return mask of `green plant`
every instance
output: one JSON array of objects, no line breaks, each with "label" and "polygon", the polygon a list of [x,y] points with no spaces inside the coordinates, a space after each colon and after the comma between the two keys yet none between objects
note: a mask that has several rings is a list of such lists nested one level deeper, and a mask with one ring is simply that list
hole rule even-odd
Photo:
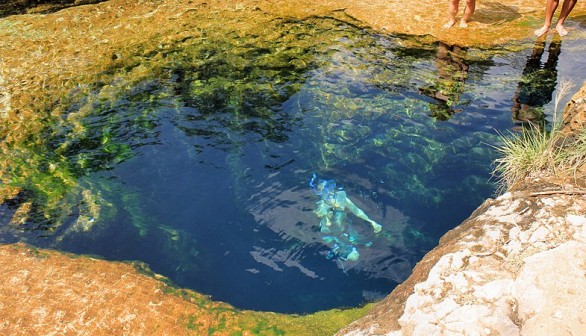
[{"label": "green plant", "polygon": [[577,180],[579,170],[586,162],[586,130],[582,129],[571,137],[562,131],[562,124],[558,116],[558,108],[561,98],[567,94],[574,85],[570,82],[562,79],[555,97],[554,118],[553,126],[549,130],[532,124],[524,128],[520,133],[500,134],[501,145],[493,146],[501,156],[495,160],[496,166],[493,173],[497,175],[500,183],[499,192],[509,190],[518,186],[525,178],[537,175],[563,178],[570,176]]},{"label": "green plant", "polygon": [[530,127],[522,129],[521,133],[499,134],[501,142],[499,146],[494,146],[500,157],[495,160],[496,166],[494,172],[498,177],[500,183],[499,191],[505,191],[513,188],[523,181],[525,177],[531,176],[532,174],[554,168],[549,164],[556,161],[557,151],[553,145],[554,140],[559,132],[556,127],[550,131],[542,129],[530,123]]}]

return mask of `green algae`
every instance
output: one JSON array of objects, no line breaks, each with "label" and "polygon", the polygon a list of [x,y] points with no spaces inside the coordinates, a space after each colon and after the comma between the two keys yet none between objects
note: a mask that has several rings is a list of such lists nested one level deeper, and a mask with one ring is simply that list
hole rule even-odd
[{"label": "green algae", "polygon": [[[53,101],[39,102],[40,115],[46,116],[32,121],[20,136],[21,140],[10,141],[10,124],[4,124],[6,144],[2,154],[11,160],[2,165],[2,188],[6,190],[16,187],[29,193],[39,214],[30,217],[46,218],[52,228],[59,227],[67,216],[74,213],[73,206],[62,201],[76,199],[71,203],[92,202],[79,184],[80,178],[94,172],[108,170],[132,157],[136,148],[145,145],[141,140],[147,139],[157,124],[157,111],[161,101],[175,93],[156,90],[162,80],[176,79],[176,90],[184,100],[205,113],[229,112],[233,117],[227,119],[225,126],[232,129],[242,129],[248,118],[261,118],[260,133],[269,138],[286,138],[281,121],[275,122],[273,108],[296,92],[304,70],[311,64],[311,57],[321,50],[310,50],[316,44],[300,36],[308,36],[317,26],[310,25],[309,32],[302,23],[281,21],[274,31],[284,31],[280,34],[241,37],[235,32],[226,35],[220,31],[211,30],[202,36],[154,48],[142,47],[144,53],[115,62],[113,68],[98,76],[93,83],[79,83],[77,89]],[[136,202],[130,192],[122,198],[125,210],[131,214],[133,225],[144,235],[144,218],[134,206]],[[292,41],[292,47],[285,48],[272,41],[277,38]],[[96,208],[101,201],[98,196],[89,207]],[[323,27],[320,32],[328,32],[330,27]],[[332,26],[341,25],[334,20]]]},{"label": "green algae", "polygon": [[[259,312],[236,309],[228,304],[212,301],[210,297],[188,290],[175,287],[167,284],[163,289],[164,293],[177,296],[198,306],[213,316],[212,326],[204,330],[210,335],[218,333],[222,334],[237,335],[248,332],[254,335],[266,335],[327,336],[335,334],[337,331],[363,316],[372,308],[372,304],[356,308],[336,309],[305,315],[291,315],[268,312]],[[196,316],[191,315],[182,317],[181,322],[187,330],[202,332],[203,325],[199,324]]]},{"label": "green algae", "polygon": [[[30,193],[36,210],[52,230],[62,225],[77,209],[75,204],[87,204],[79,220],[86,229],[116,215],[111,203],[117,199],[141,237],[159,224],[149,222],[141,207],[137,191],[125,190],[118,196],[93,190],[95,182],[80,183],[90,174],[107,171],[132,158],[137,149],[155,142],[161,109],[196,108],[204,120],[216,125],[203,131],[229,145],[231,154],[225,159],[236,182],[235,191],[238,199],[246,199],[248,186],[242,183],[247,166],[241,159],[242,144],[255,132],[261,141],[275,143],[290,141],[288,132],[304,119],[310,118],[319,127],[307,135],[312,145],[301,156],[313,170],[321,171],[347,163],[362,164],[373,151],[391,162],[373,178],[397,186],[391,196],[398,199],[419,198],[435,204],[441,201],[443,192],[425,187],[427,181],[436,179],[435,172],[449,154],[462,152],[462,148],[422,134],[433,134],[438,122],[450,119],[454,108],[467,105],[467,101],[461,100],[463,75],[459,72],[448,78],[433,78],[430,71],[414,71],[404,64],[419,64],[425,69],[422,57],[433,57],[438,48],[421,38],[383,38],[355,26],[350,18],[309,18],[303,21],[281,19],[272,21],[255,33],[246,33],[214,23],[188,37],[120,51],[112,62],[111,67],[53,101],[45,101],[45,117],[33,122],[23,140],[8,142],[3,153],[13,161],[4,165],[1,174],[4,189],[18,187]],[[448,86],[448,110],[433,101],[424,101],[419,97],[402,96],[405,91],[427,86],[436,91]],[[457,54],[458,59],[482,65],[485,60],[473,52]],[[121,190],[109,179],[98,182],[103,190]],[[297,108],[287,111],[279,106],[289,100],[296,101]],[[163,223],[159,230],[173,240],[177,237]],[[194,135],[194,130],[178,124],[177,129],[187,135]],[[186,156],[197,155],[197,148],[186,149]],[[441,71],[454,73],[451,62]],[[109,216],[99,216],[100,208],[108,209]],[[311,111],[306,110],[307,101],[312,103]]]},{"label": "green algae", "polygon": [[[109,181],[92,182],[101,187],[82,182],[84,177],[93,172],[107,170],[133,157],[133,147],[112,127],[99,128],[94,135],[85,119],[101,115],[98,110],[118,99],[108,98],[120,92],[156,78],[168,79],[177,76],[177,87],[186,101],[211,114],[218,109],[230,113],[231,117],[222,121],[231,130],[243,132],[248,121],[255,118],[264,119],[258,132],[264,139],[287,139],[286,131],[272,116],[278,113],[272,107],[302,90],[303,75],[286,73],[292,70],[303,72],[320,66],[320,61],[313,58],[314,47],[302,37],[323,34],[319,29],[291,28],[290,22],[280,21],[289,30],[299,29],[299,34],[285,34],[284,40],[297,43],[273,61],[271,54],[283,52],[271,45],[282,38],[277,31],[273,37],[257,37],[252,41],[233,32],[224,35],[222,28],[212,36],[191,39],[154,48],[145,47],[143,53],[129,58],[121,57],[113,68],[100,76],[98,86],[90,84],[88,96],[95,96],[98,102],[87,106],[88,115],[79,115],[59,125],[71,129],[71,138],[63,141],[42,135],[32,141],[32,147],[40,147],[38,152],[27,152],[30,142],[13,152],[22,151],[22,158],[14,168],[15,182],[4,185],[30,191],[43,218],[52,218],[51,228],[59,227],[73,210],[69,204],[81,203],[86,205],[84,220],[113,218],[115,210],[111,205],[115,197],[101,190],[121,190]],[[340,98],[312,91],[313,96],[328,102],[319,117],[331,124],[324,132],[318,148],[322,160],[316,168],[323,169],[345,162],[361,162],[363,154],[375,147],[384,150],[383,155],[397,160],[386,168],[383,175],[389,183],[408,185],[408,189],[393,190],[395,198],[406,198],[413,194],[423,195],[432,203],[440,203],[442,191],[425,189],[423,178],[433,179],[434,168],[448,155],[458,153],[471,143],[465,139],[456,139],[460,144],[443,145],[434,139],[419,139],[418,126],[433,127],[434,123],[424,119],[421,125],[392,127],[382,132],[361,124],[358,128],[339,122],[360,115],[369,116],[362,120],[371,121],[391,110],[398,110],[410,117],[418,117],[416,111],[424,110],[439,120],[448,120],[453,114],[445,110],[435,111],[435,103],[424,107],[418,99],[407,99],[401,104],[371,96],[364,100]],[[223,313],[243,314],[249,321],[242,322],[233,334],[242,334],[242,330],[250,330],[255,334],[330,335],[365,313],[368,306],[356,310],[344,311],[337,310],[305,316],[289,317],[269,313],[249,314],[223,308],[216,310]],[[135,191],[127,191],[118,198],[132,219],[132,224],[141,238],[160,230],[172,241],[179,240],[182,234],[163,224],[149,223]],[[368,82],[391,91],[398,91],[401,86],[409,86],[409,74],[403,69],[374,72]],[[229,157],[232,174],[238,180],[242,180],[247,165],[239,159],[239,150],[234,150]],[[43,139],[62,144],[55,152],[63,157],[27,161],[26,157],[55,148],[44,144]],[[155,122],[148,118],[133,121],[138,129],[151,130]],[[338,39],[333,33],[319,43],[318,52],[328,52],[329,39]],[[211,331],[226,332],[234,328],[221,316],[221,323]],[[204,49],[196,48],[185,55],[184,46],[201,43],[207,38],[208,42]],[[226,72],[249,72],[250,76],[210,74],[215,68]],[[417,171],[397,175],[397,165],[417,167]],[[473,189],[484,182],[482,177],[467,179],[468,188]],[[75,98],[83,95],[74,94],[60,97],[61,103],[66,101],[82,106]],[[155,102],[166,97],[154,95],[141,95],[135,99]],[[187,330],[194,330],[198,327],[191,315],[184,320]],[[397,148],[414,148],[422,146],[423,150],[405,155]],[[351,63],[357,74],[365,70],[364,65]],[[433,53],[435,48],[427,46],[412,49]],[[474,153],[483,156],[483,150],[477,141]],[[99,217],[92,209],[97,208],[110,214]],[[330,106],[336,107],[337,116],[328,117]],[[125,121],[112,115],[111,125]],[[259,59],[258,65],[246,60],[248,56]],[[62,109],[61,105],[50,113],[57,116]],[[200,305],[206,305],[208,300],[199,297]],[[78,148],[89,148],[88,152],[76,152]],[[406,134],[414,134],[407,139],[398,141]],[[369,47],[364,41],[356,47]],[[239,193],[244,194],[245,186],[241,185]],[[68,201],[60,204],[65,195]],[[49,117],[49,122],[60,122]],[[37,167],[48,167],[36,172]],[[184,69],[192,70],[186,76]],[[32,134],[37,130],[32,128],[28,131]],[[335,87],[329,94],[337,93]],[[345,95],[354,93],[350,89]]]},{"label": "green algae", "polygon": [[[432,119],[436,105],[413,97],[385,97],[384,93],[401,93],[407,88],[433,83],[436,78],[425,78],[414,84],[414,75],[400,64],[418,63],[422,53],[432,55],[436,50],[428,45],[418,45],[410,49],[379,42],[376,38],[337,19],[312,18],[305,21],[276,20],[258,35],[243,35],[235,31],[207,30],[195,37],[143,47],[131,56],[117,57],[112,67],[88,83],[47,105],[46,118],[35,128],[31,128],[25,142],[10,144],[7,154],[17,159],[1,176],[12,176],[4,185],[29,191],[36,207],[52,230],[65,224],[67,216],[80,211],[80,226],[88,232],[124,211],[139,237],[162,236],[167,243],[165,251],[180,251],[184,243],[196,245],[186,233],[148,218],[140,191],[121,186],[111,179],[89,179],[93,174],[107,171],[133,158],[137,149],[150,144],[160,123],[160,109],[175,109],[180,105],[196,108],[210,123],[218,123],[217,129],[230,132],[208,130],[208,136],[218,137],[230,145],[226,160],[236,184],[234,194],[245,200],[248,187],[244,182],[247,165],[241,158],[243,134],[253,132],[263,141],[277,143],[289,140],[288,131],[302,118],[312,118],[320,127],[308,135],[314,147],[301,155],[318,171],[348,163],[362,164],[373,151],[390,162],[376,177],[395,187],[391,196],[395,199],[418,197],[425,203],[438,205],[445,201],[446,193],[440,189],[426,187],[427,181],[437,178],[435,172],[448,155],[461,152],[469,143],[447,145],[437,139],[422,136],[437,128],[438,122],[452,117],[451,112]],[[218,324],[211,332],[232,330],[223,315],[230,314],[230,321],[243,314],[240,330],[251,330],[258,334],[329,335],[366,312],[367,308],[345,311],[337,310],[304,316],[265,315],[240,312],[228,307],[207,307],[217,315]],[[278,107],[292,98],[297,100],[297,110],[287,113]],[[206,307],[208,299],[181,294]],[[188,316],[185,323],[187,329],[197,328]],[[316,103],[311,111],[304,108],[306,100]],[[178,130],[188,135],[195,130],[178,126]],[[484,182],[472,178],[467,186]],[[466,104],[455,98],[449,105]],[[197,149],[191,148],[184,154],[192,156]],[[122,204],[117,210],[112,203]],[[380,64],[372,68],[366,64]],[[194,247],[193,257],[199,253]]]}]

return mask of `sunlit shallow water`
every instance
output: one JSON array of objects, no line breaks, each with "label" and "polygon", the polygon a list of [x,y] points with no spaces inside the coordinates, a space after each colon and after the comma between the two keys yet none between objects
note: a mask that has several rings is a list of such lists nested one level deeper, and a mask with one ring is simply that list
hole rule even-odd
[{"label": "sunlit shallow water", "polygon": [[[543,49],[500,52],[453,47],[414,38],[377,35],[333,19],[314,19],[301,22],[281,21],[272,37],[244,36],[205,36],[167,47],[128,68],[113,69],[112,82],[96,84],[64,101],[66,116],[55,125],[47,125],[43,140],[37,144],[38,175],[20,175],[16,184],[30,188],[2,206],[2,242],[22,240],[36,245],[119,260],[139,259],[180,286],[194,289],[241,308],[301,313],[357,304],[382,298],[409,275],[414,264],[436,244],[441,235],[464,220],[481,202],[494,194],[495,186],[491,173],[499,131],[506,132],[528,120],[544,123],[553,121],[553,98],[562,76],[579,83],[585,76],[583,61],[574,55],[581,51],[580,41],[548,42]],[[373,245],[361,248],[358,262],[326,257],[330,249],[324,244],[314,209],[319,198],[308,184],[312,174],[335,181],[361,209],[384,227],[378,235],[363,220],[350,216],[361,238]],[[162,64],[153,74],[136,81],[126,80],[137,68],[153,66],[154,60]],[[32,203],[30,213],[19,227],[9,223],[18,213],[19,204]],[[15,160],[15,175],[25,170],[27,159]],[[49,184],[51,192],[34,189],[34,185]]]}]

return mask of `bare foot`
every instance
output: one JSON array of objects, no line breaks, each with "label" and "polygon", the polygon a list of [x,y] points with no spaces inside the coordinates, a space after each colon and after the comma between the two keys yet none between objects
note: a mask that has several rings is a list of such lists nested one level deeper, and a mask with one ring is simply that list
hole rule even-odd
[{"label": "bare foot", "polygon": [[462,20],[461,20],[459,24],[459,27],[464,28],[468,27],[468,23],[466,21]]},{"label": "bare foot", "polygon": [[445,24],[444,25],[443,27],[446,29],[448,29],[452,27],[455,23],[455,20],[451,20],[449,21]]},{"label": "bare foot", "polygon": [[534,31],[534,34],[539,37],[544,35],[545,34],[549,31],[549,27],[548,26],[544,26]]},{"label": "bare foot", "polygon": [[563,25],[557,25],[556,28],[557,31],[560,36],[564,36],[568,35],[568,32]]}]

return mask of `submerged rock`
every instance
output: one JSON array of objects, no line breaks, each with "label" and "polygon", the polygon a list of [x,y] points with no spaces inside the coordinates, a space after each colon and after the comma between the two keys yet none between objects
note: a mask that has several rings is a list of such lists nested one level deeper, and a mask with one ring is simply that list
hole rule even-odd
[{"label": "submerged rock", "polygon": [[[445,235],[440,244],[419,263],[410,277],[366,316],[341,331],[339,335],[496,335],[551,335],[566,330],[575,334],[585,334],[585,283],[583,269],[586,262],[586,204],[583,188],[575,192],[559,187],[543,195],[543,181],[530,181],[523,191],[517,191],[486,202],[463,224]],[[301,2],[244,0],[239,3],[212,1],[144,1],[110,0],[94,6],[71,8],[54,14],[3,18],[0,24],[3,47],[0,53],[0,116],[28,121],[23,125],[29,128],[31,111],[40,97],[50,97],[62,86],[72,86],[71,81],[82,75],[90,77],[132,57],[128,48],[152,39],[160,40],[161,45],[177,40],[196,38],[201,34],[193,25],[195,13],[217,17],[219,11],[226,17],[222,24],[239,26],[234,31],[255,30],[259,25],[245,25],[233,18],[233,13],[243,11],[259,22],[267,22],[276,17],[299,18],[330,15],[337,11],[343,11],[368,26],[382,31],[433,36],[432,41],[441,40],[451,43],[489,45],[526,37],[542,18],[543,1],[502,1],[498,6],[480,3],[469,29],[442,29],[448,3],[372,1],[368,3],[348,1]],[[268,313],[260,317],[251,312],[237,312],[228,305],[211,302],[199,294],[175,289],[154,278],[142,275],[129,265],[87,258],[75,258],[55,252],[48,252],[19,245],[0,246],[0,300],[0,334],[92,333],[97,334],[205,334],[239,332],[243,334],[280,333],[284,325],[293,335],[330,333],[344,324],[326,313],[298,322],[304,326],[296,327],[290,318]],[[28,1],[8,1],[0,5],[0,17],[25,11]],[[34,3],[82,4],[90,1],[48,1]],[[583,3],[579,2],[571,15],[577,17],[584,13]],[[289,65],[298,68],[307,66],[302,60]],[[22,10],[9,10],[15,4],[25,4]],[[383,147],[384,138],[376,138],[375,146]],[[357,136],[346,132],[339,135],[351,139]],[[573,126],[584,117],[570,119]],[[586,93],[573,100],[581,103]],[[10,138],[18,137],[17,133],[10,131]],[[362,310],[347,318],[357,318]],[[139,74],[142,69],[136,66],[133,71]],[[34,55],[23,51],[38,50]]]}]

